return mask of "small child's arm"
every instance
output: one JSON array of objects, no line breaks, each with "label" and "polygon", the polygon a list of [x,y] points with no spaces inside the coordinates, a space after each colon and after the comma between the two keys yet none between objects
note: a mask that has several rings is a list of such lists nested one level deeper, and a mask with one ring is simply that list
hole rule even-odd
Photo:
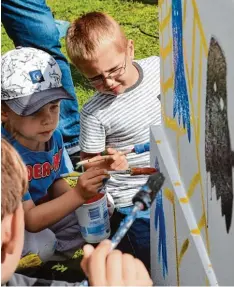
[{"label": "small child's arm", "polygon": [[54,224],[72,212],[80,206],[85,203],[85,201],[91,198],[96,194],[103,183],[103,179],[110,177],[106,172],[106,170],[100,169],[90,169],[83,173],[80,177],[77,182],[76,186],[72,188],[62,179],[57,180],[51,188],[53,194],[57,194],[59,196],[51,200],[36,206],[31,198],[23,202],[23,205],[25,213],[25,228],[30,232],[38,232]]}]

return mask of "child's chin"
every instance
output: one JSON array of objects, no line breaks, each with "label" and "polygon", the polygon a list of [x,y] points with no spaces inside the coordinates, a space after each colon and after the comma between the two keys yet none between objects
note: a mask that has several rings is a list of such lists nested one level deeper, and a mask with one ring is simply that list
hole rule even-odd
[{"label": "child's chin", "polygon": [[121,95],[124,91],[123,91],[119,89],[118,91],[108,91],[104,93],[107,94],[115,96]]},{"label": "child's chin", "polygon": [[51,139],[51,138],[53,134],[53,130],[52,132],[46,133],[42,133],[38,135],[38,138],[40,142],[46,142]]}]

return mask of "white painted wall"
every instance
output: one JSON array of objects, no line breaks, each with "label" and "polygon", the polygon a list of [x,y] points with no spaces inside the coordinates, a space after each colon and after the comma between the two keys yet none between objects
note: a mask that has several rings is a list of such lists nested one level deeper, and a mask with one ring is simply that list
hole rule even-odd
[{"label": "white painted wall", "polygon": [[[234,0],[173,0],[174,7],[171,0],[160,0],[159,5],[161,68],[161,93],[163,128],[151,127],[151,165],[155,166],[155,158],[158,157],[160,170],[164,172],[167,178],[162,191],[163,212],[165,219],[165,230],[166,238],[162,236],[165,242],[166,255],[168,271],[163,277],[162,258],[159,263],[159,231],[155,230],[155,202],[151,211],[151,227],[152,277],[156,285],[202,285],[217,281],[219,285],[234,285],[234,205],[232,196],[234,183],[234,170],[228,172],[227,167],[234,164],[234,64]],[[183,73],[175,73],[176,62],[183,67],[187,90],[190,123],[191,129],[190,142],[188,138],[188,125],[183,128],[182,116],[180,123],[178,113],[173,117],[173,111],[175,98],[181,99],[182,106],[181,113],[186,118],[185,108],[186,96],[178,83],[178,92],[175,96],[175,83]],[[181,3],[182,11],[182,31],[183,35],[182,58],[176,59],[180,38],[171,27],[178,30],[180,14],[177,10]],[[206,171],[210,162],[217,168],[214,173],[218,183],[222,183],[221,187],[215,187],[211,188],[210,173]],[[207,100],[208,96],[211,101],[212,110],[209,129],[206,114],[209,114]],[[223,210],[227,212],[226,218],[232,219],[231,224],[226,224],[221,207],[221,199],[225,202]],[[186,218],[189,214],[193,216],[197,227],[195,231],[191,231],[191,219]],[[171,161],[175,163],[177,173],[173,179],[170,175],[173,164],[167,165]],[[213,149],[213,153],[206,154],[205,149],[206,145]],[[183,214],[185,204],[189,207],[191,213]],[[212,37],[216,39],[219,43],[210,47]],[[205,247],[205,251],[199,253],[198,246]],[[176,13],[177,19],[173,22],[172,13]],[[163,220],[161,219],[161,236],[163,233]],[[230,141],[230,151],[228,154],[228,137]],[[222,198],[216,199],[217,190]],[[185,199],[179,200],[185,191]],[[181,184],[175,186],[175,179]],[[217,98],[217,106],[213,100]],[[230,129],[227,135],[227,125]],[[226,64],[226,78],[224,70]],[[229,186],[224,184],[229,181]],[[209,63],[209,74],[207,68]]]}]

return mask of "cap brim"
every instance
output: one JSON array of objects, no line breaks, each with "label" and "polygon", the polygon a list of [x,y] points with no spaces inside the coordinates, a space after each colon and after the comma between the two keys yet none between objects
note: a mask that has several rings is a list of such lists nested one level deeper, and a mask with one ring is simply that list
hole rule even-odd
[{"label": "cap brim", "polygon": [[22,97],[9,100],[5,101],[5,102],[9,107],[12,110],[17,114],[21,116],[28,116],[36,112],[44,106],[49,103],[53,101],[63,99],[70,100],[74,100],[74,98],[69,94],[66,91],[63,87],[58,87],[60,88],[55,88],[39,92],[37,92],[29,96]]}]

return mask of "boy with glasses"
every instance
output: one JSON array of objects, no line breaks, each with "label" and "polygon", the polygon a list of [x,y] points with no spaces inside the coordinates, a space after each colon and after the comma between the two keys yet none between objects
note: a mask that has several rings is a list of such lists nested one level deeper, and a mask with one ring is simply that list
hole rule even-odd
[{"label": "boy with glasses", "polygon": [[[68,54],[71,60],[97,91],[97,92],[84,106],[81,113],[81,133],[80,138],[81,158],[91,158],[106,150],[108,154],[133,148],[135,144],[139,144],[149,142],[149,126],[161,123],[161,107],[159,99],[160,89],[160,65],[158,57],[151,57],[134,62],[134,46],[133,41],[127,39],[117,22],[107,14],[96,12],[91,12],[74,21],[68,30],[66,42]],[[104,188],[113,196],[117,210],[111,219],[118,222],[132,211],[132,198],[143,184],[147,181],[147,176],[143,175],[135,176],[116,174],[109,179]],[[148,269],[150,269],[150,211],[140,213],[125,238],[125,242],[129,238],[129,246],[123,244],[118,247],[125,251],[125,248],[133,248],[132,253],[143,261]],[[131,153],[127,157],[129,167],[145,167],[150,165],[149,152],[138,154]],[[104,160],[85,165],[85,169],[92,166],[112,170],[120,170],[126,168],[115,163]]]}]

